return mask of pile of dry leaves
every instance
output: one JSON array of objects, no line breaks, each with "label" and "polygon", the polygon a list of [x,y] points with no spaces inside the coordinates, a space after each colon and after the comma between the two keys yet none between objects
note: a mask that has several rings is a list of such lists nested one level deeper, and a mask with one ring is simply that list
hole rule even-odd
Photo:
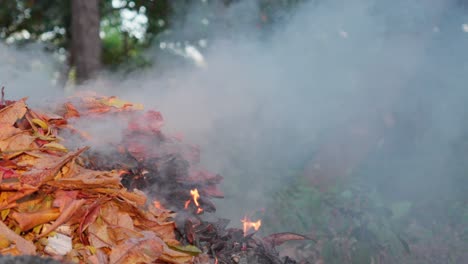
[{"label": "pile of dry leaves", "polygon": [[[88,147],[70,150],[66,147],[66,139],[59,137],[61,130],[87,137],[86,133],[77,130],[70,126],[69,119],[111,114],[126,113],[130,132],[142,137],[156,134],[160,136],[161,118],[157,111],[141,111],[141,106],[124,102],[114,97],[84,97],[80,99],[80,106],[68,101],[58,111],[60,115],[43,113],[29,109],[25,99],[14,101],[6,101],[2,98],[0,105],[0,211],[1,215],[0,228],[0,254],[51,256],[64,261],[91,263],[186,263],[193,261],[193,252],[186,252],[175,238],[175,228],[172,211],[156,207],[142,192],[135,189],[130,191],[122,185],[121,178],[125,171],[121,170],[106,170],[90,169],[89,158],[84,154]],[[120,152],[135,156],[155,154],[145,152],[144,146],[135,142],[120,146]]]},{"label": "pile of dry leaves", "polygon": [[[129,103],[116,97],[104,97],[91,94],[72,97],[47,112],[34,110],[27,106],[26,99],[5,102],[2,91],[0,112],[0,254],[44,256],[66,262],[85,263],[239,263],[249,260],[258,263],[296,263],[290,259],[280,259],[274,247],[286,241],[306,239],[302,236],[286,233],[259,238],[240,229],[227,229],[227,222],[223,220],[213,223],[203,221],[199,215],[216,210],[211,198],[224,196],[218,187],[223,177],[204,170],[199,164],[199,151],[197,147],[184,143],[180,137],[169,136],[161,132],[163,118],[159,112],[151,110],[145,112],[142,105]],[[95,135],[77,126],[80,122],[102,124],[110,121],[111,126],[106,133]],[[105,141],[112,130],[118,130],[120,135],[117,140]]]}]

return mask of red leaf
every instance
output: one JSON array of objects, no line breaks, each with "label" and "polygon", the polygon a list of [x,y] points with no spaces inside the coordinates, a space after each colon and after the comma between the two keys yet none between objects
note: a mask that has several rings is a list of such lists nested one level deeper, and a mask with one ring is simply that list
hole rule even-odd
[{"label": "red leaf", "polygon": [[3,179],[15,178],[19,177],[19,173],[18,175],[14,170],[8,168],[2,167],[0,165],[0,182]]},{"label": "red leaf", "polygon": [[132,120],[130,121],[128,125],[128,129],[131,131],[138,132],[142,132],[146,133],[155,134],[160,132],[164,122],[161,113],[157,111],[151,110],[148,111],[142,115],[137,116]]}]

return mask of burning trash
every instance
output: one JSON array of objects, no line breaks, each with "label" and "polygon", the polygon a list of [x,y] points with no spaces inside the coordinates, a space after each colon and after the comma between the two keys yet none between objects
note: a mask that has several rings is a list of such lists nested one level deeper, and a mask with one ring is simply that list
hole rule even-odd
[{"label": "burning trash", "polygon": [[[252,222],[246,217],[242,220],[244,229],[226,228],[229,221],[221,220],[214,223],[204,221],[199,217],[203,213],[215,212],[215,206],[211,199],[223,197],[218,187],[222,177],[199,168],[199,149],[161,132],[163,121],[161,113],[152,110],[144,111],[143,106],[124,101],[116,97],[103,97],[95,95],[75,96],[59,106],[54,114],[34,110],[27,106],[25,98],[15,101],[0,100],[0,255],[31,255],[54,258],[59,261],[79,263],[239,263],[243,258],[261,263],[295,263],[291,259],[281,261],[274,247],[288,240],[307,239],[303,236],[290,234],[259,238],[253,233],[248,233],[250,229],[259,230],[262,220]],[[120,140],[107,144],[105,153],[93,149],[93,142],[100,141],[96,136],[74,125],[80,120],[100,122],[109,117],[122,124],[123,136]]]}]

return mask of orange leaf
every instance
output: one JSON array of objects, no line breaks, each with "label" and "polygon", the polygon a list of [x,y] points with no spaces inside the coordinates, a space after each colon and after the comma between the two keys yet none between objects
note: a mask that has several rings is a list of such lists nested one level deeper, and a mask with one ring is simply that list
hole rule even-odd
[{"label": "orange leaf", "polygon": [[35,189],[26,187],[25,189],[21,189],[17,191],[5,191],[1,192],[1,196],[2,198],[0,202],[0,210],[6,209],[7,208],[11,208],[16,206],[16,201],[33,193],[37,190]]},{"label": "orange leaf", "polygon": [[4,221],[0,221],[0,233],[9,240],[14,242],[16,246],[16,247],[22,254],[27,255],[34,255],[36,252],[36,248],[32,242],[27,240],[26,240],[19,235],[14,232],[6,226],[3,222]]},{"label": "orange leaf", "polygon": [[103,187],[110,188],[121,188],[120,179],[117,172],[97,171],[90,170],[77,166],[73,174],[68,177],[58,179],[47,184],[49,185],[61,188],[72,189],[87,189]]},{"label": "orange leaf", "polygon": [[52,209],[48,209],[35,212],[28,213],[24,213],[12,212],[11,216],[18,224],[18,225],[22,231],[26,231],[31,229],[39,225],[55,220],[59,217],[60,213],[59,209],[55,208],[50,208]]},{"label": "orange leaf", "polygon": [[105,222],[98,218],[98,219],[89,225],[88,230],[88,234],[90,245],[96,248],[110,247],[114,246],[114,241],[110,238],[108,230],[108,226]]},{"label": "orange leaf", "polygon": [[113,248],[109,257],[111,264],[138,263],[152,263],[156,261],[162,255],[164,246],[164,242],[153,233],[146,231],[141,232],[145,236],[142,238],[132,238],[117,246]]},{"label": "orange leaf", "polygon": [[13,126],[17,120],[22,118],[26,113],[27,109],[25,102],[26,98],[22,98],[24,99],[19,100],[12,104],[0,110],[0,127],[9,126]]},{"label": "orange leaf", "polygon": [[7,153],[9,157],[7,158],[9,159],[15,156],[16,156],[22,152],[29,150],[30,148],[34,146],[33,143],[35,139],[36,138],[32,136],[26,131],[19,133],[0,141],[0,153]]},{"label": "orange leaf", "polygon": [[[56,175],[60,172],[61,168],[81,154],[83,152],[89,148],[87,147],[80,149],[77,151],[56,159],[49,160],[47,161],[52,163],[52,164],[42,169],[39,169],[24,173],[20,178],[21,183],[27,183],[34,186],[39,186],[48,181],[53,180]],[[37,162],[40,163],[40,160]]]},{"label": "orange leaf", "polygon": [[10,137],[14,135],[22,132],[22,130],[12,126],[8,126],[6,125],[0,124],[1,127],[0,132],[0,140],[3,140]]},{"label": "orange leaf", "polygon": [[57,219],[45,232],[41,234],[38,238],[41,238],[47,235],[61,225],[70,219],[78,209],[79,209],[85,204],[86,200],[82,199],[80,200],[75,200],[71,202],[68,206],[66,206]]},{"label": "orange leaf", "polygon": [[68,102],[64,104],[65,108],[65,111],[64,118],[67,119],[74,117],[80,117],[80,115],[78,111],[72,103]]},{"label": "orange leaf", "polygon": [[188,263],[194,258],[189,254],[181,252],[171,249],[165,244],[164,245],[164,252],[162,256],[161,255],[160,260],[170,263],[177,264],[181,264]]},{"label": "orange leaf", "polygon": [[101,204],[105,202],[104,200],[100,199],[98,199],[89,207],[88,208],[83,219],[80,223],[78,230],[81,242],[84,244],[89,244],[85,239],[84,235],[84,231],[94,222],[95,222],[100,212]]}]

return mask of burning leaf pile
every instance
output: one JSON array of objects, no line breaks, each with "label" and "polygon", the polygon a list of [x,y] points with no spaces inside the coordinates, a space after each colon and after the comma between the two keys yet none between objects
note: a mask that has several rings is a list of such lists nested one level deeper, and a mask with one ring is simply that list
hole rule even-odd
[{"label": "burning leaf pile", "polygon": [[[0,209],[2,221],[0,223],[0,253],[18,255],[47,255],[74,262],[109,263],[149,263],[157,261],[172,263],[188,263],[193,257],[189,254],[177,251],[170,248],[179,245],[174,232],[174,223],[170,220],[173,216],[170,211],[158,209],[146,202],[146,196],[138,190],[128,191],[121,183],[121,172],[114,170],[92,170],[84,165],[85,159],[80,157],[88,148],[84,147],[71,152],[62,144],[62,140],[58,135],[59,129],[67,129],[67,119],[41,113],[29,109],[23,99],[15,102],[6,102],[0,106],[0,180]],[[69,105],[64,117],[79,114]]]},{"label": "burning leaf pile", "polygon": [[270,235],[262,238],[253,233],[247,233],[251,227],[258,231],[261,221],[250,222],[245,218],[242,220],[244,224],[244,229],[228,228],[229,220],[223,219],[213,222],[201,221],[197,216],[193,216],[185,221],[185,227],[179,230],[183,230],[184,236],[188,241],[212,255],[216,264],[242,263],[275,264],[294,264],[298,262],[288,257],[284,258],[280,258],[275,248],[288,241],[297,240],[304,240],[309,238],[302,235],[290,233],[279,233]]},{"label": "burning leaf pile", "polygon": [[[94,95],[80,95],[72,98],[54,109],[55,115],[30,109],[26,104],[26,99],[15,101],[5,101],[2,96],[0,104],[0,220],[0,254],[46,256],[62,261],[85,263],[241,263],[243,257],[251,259],[253,251],[258,263],[282,263],[274,250],[275,242],[285,238],[304,240],[302,236],[260,239],[240,229],[226,229],[227,221],[212,223],[202,221],[199,215],[216,210],[210,198],[223,196],[218,186],[223,177],[205,171],[199,164],[199,149],[185,143],[178,137],[165,135],[161,131],[163,119],[160,113],[152,110],[144,111],[143,106],[124,101],[114,97],[102,97]],[[117,140],[106,142],[102,135],[96,135],[74,125],[82,121],[102,123],[112,119],[122,136]],[[244,222],[257,230],[261,222],[249,222],[244,218]],[[291,259],[283,263],[294,263]]]}]

